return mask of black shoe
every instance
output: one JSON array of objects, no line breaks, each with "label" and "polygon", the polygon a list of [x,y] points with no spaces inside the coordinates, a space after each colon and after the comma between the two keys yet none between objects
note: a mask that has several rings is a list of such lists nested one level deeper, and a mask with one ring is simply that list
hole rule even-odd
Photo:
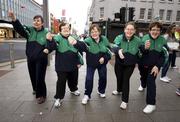
[{"label": "black shoe", "polygon": [[46,98],[44,97],[41,97],[37,98],[37,103],[40,104],[44,103],[46,100]]}]

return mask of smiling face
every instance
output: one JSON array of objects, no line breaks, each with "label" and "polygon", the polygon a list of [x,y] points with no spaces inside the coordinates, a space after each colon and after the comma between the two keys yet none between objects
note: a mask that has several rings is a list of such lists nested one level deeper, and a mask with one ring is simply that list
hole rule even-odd
[{"label": "smiling face", "polygon": [[149,26],[149,33],[153,39],[157,39],[160,34],[161,34],[162,24],[159,22],[152,22]]},{"label": "smiling face", "polygon": [[43,22],[42,18],[38,17],[35,17],[33,20],[33,27],[37,29],[37,30],[41,30],[43,26],[44,23]]},{"label": "smiling face", "polygon": [[100,39],[99,38],[100,33],[96,27],[95,27],[91,30],[90,34],[91,32],[91,37],[96,40]]},{"label": "smiling face", "polygon": [[100,27],[96,24],[92,24],[90,27],[89,31],[90,33],[91,38],[93,38],[95,40],[99,40],[101,32],[101,31]]},{"label": "smiling face", "polygon": [[125,27],[124,31],[126,38],[129,39],[135,34],[135,29],[134,25],[130,24],[129,24]]},{"label": "smiling face", "polygon": [[158,37],[160,34],[161,29],[156,26],[154,26],[154,28],[153,26],[149,32],[152,38],[154,39],[158,38]]},{"label": "smiling face", "polygon": [[66,24],[61,26],[60,29],[61,27],[60,32],[64,37],[68,37],[70,34],[70,25],[66,23]]}]

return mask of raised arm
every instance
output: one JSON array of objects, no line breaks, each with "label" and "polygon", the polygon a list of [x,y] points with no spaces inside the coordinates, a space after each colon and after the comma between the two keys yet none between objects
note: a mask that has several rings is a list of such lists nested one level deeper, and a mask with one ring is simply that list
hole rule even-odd
[{"label": "raised arm", "polygon": [[8,15],[11,19],[12,20],[12,24],[16,32],[18,33],[23,37],[27,39],[28,39],[28,33],[22,25],[18,19],[16,19],[16,17],[14,13],[12,12],[14,11],[10,11],[9,10]]}]

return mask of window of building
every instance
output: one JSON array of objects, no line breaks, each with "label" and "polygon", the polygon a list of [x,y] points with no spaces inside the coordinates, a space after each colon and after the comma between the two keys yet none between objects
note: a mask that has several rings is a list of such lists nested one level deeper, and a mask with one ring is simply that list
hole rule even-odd
[{"label": "window of building", "polygon": [[165,2],[165,0],[160,0],[160,2]]},{"label": "window of building", "polygon": [[175,1],[173,0],[168,0],[169,3],[173,3]]},{"label": "window of building", "polygon": [[104,2],[106,0],[99,0],[99,2]]},{"label": "window of building", "polygon": [[177,11],[176,20],[176,21],[180,21],[180,11]]},{"label": "window of building", "polygon": [[166,19],[167,21],[171,21],[172,14],[172,10],[167,10],[167,14]]},{"label": "window of building", "polygon": [[100,18],[104,18],[104,7],[101,7],[100,10]]},{"label": "window of building", "polygon": [[5,16],[5,12],[6,11],[2,10],[2,18],[6,17]]},{"label": "window of building", "polygon": [[140,8],[140,14],[139,19],[144,19],[145,12],[145,8]]},{"label": "window of building", "polygon": [[147,19],[150,19],[148,20],[152,19],[152,9],[148,9],[148,12]]},{"label": "window of building", "polygon": [[121,0],[124,1],[129,1],[127,0]]},{"label": "window of building", "polygon": [[136,0],[129,0],[132,2],[136,2]]},{"label": "window of building", "polygon": [[159,19],[162,20],[163,20],[164,16],[165,9],[164,11],[164,9],[160,9],[159,12]]}]

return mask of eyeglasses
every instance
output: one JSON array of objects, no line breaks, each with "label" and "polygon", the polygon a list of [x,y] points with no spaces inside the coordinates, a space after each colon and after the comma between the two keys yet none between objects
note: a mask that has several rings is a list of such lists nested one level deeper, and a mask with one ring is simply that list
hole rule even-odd
[{"label": "eyeglasses", "polygon": [[70,27],[61,27],[62,30],[70,30]]},{"label": "eyeglasses", "polygon": [[124,30],[130,31],[134,31],[136,29],[128,29],[130,28]]},{"label": "eyeglasses", "polygon": [[160,32],[160,29],[153,29],[150,31],[156,32]]}]

